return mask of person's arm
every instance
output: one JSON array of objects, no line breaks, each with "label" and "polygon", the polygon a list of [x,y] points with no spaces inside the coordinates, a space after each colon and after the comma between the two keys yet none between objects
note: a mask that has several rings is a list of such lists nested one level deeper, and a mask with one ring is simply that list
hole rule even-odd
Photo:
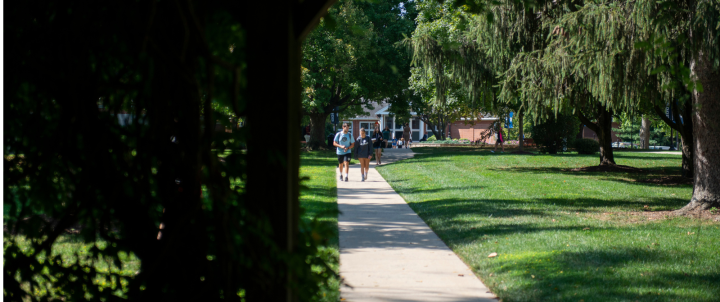
[{"label": "person's arm", "polygon": [[372,153],[373,154],[375,149],[374,148],[373,144],[369,144],[368,150],[369,148],[369,154],[368,158],[372,157]]},{"label": "person's arm", "polygon": [[338,139],[338,135],[336,134],[334,139],[333,142],[333,146],[340,148],[344,148],[344,146],[339,144]]}]

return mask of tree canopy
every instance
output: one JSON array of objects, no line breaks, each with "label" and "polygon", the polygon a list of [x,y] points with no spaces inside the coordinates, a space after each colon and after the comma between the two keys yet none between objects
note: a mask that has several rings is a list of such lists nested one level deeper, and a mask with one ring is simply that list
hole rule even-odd
[{"label": "tree canopy", "polygon": [[414,30],[415,3],[400,0],[369,3],[347,0],[330,9],[329,14],[304,43],[302,78],[303,92],[303,113],[309,116],[313,127],[311,142],[315,146],[324,144],[324,124],[329,113],[337,107],[346,115],[350,116],[362,113],[372,101],[381,101],[408,102],[402,96],[408,85],[410,56],[397,43]]}]

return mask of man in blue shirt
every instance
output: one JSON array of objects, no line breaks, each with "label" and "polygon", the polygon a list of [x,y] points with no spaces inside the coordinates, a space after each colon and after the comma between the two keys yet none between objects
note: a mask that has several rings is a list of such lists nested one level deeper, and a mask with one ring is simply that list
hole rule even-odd
[{"label": "man in blue shirt", "polygon": [[345,175],[344,179],[347,183],[348,179],[349,169],[349,164],[353,147],[355,142],[352,136],[349,132],[349,127],[348,123],[343,123],[343,130],[335,135],[333,146],[337,147],[336,153],[338,156],[339,167],[340,173],[340,181],[344,180],[343,179],[343,168],[344,166]]}]

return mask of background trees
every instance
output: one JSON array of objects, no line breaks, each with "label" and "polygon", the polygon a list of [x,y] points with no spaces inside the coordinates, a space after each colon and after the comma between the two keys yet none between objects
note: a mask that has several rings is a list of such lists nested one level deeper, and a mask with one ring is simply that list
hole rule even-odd
[{"label": "background trees", "polygon": [[395,44],[414,30],[415,3],[404,1],[385,1],[374,4],[347,0],[342,2],[335,8],[330,9],[329,15],[309,37],[304,44],[302,81],[303,89],[303,114],[309,116],[312,125],[310,146],[315,147],[325,144],[324,127],[327,117],[336,106],[346,115],[360,114],[371,101],[390,100],[400,106],[407,102],[402,93],[408,86],[410,56]]},{"label": "background trees", "polygon": [[[720,5],[715,1],[538,1],[531,4],[518,1],[506,1],[493,5],[461,0],[423,6],[420,16],[430,16],[428,26],[419,25],[413,37],[414,54],[421,58],[426,68],[434,68],[439,75],[444,68],[451,69],[450,74],[462,84],[470,96],[487,95],[487,83],[498,82],[497,100],[507,103],[521,103],[536,120],[547,119],[551,114],[576,113],[582,122],[597,133],[601,144],[600,165],[615,165],[611,145],[611,122],[614,115],[644,113],[649,108],[658,108],[664,104],[676,104],[678,115],[691,111],[692,125],[668,122],[684,136],[684,175],[693,174],[687,163],[693,160],[696,192],[690,207],[717,205],[720,199],[720,170],[720,156],[706,158],[720,149],[720,136],[707,137],[720,128],[720,122],[713,121],[708,114],[720,114],[718,98],[719,32]],[[447,82],[436,80],[436,89],[442,89]],[[701,169],[703,179],[699,181],[697,174]]]}]

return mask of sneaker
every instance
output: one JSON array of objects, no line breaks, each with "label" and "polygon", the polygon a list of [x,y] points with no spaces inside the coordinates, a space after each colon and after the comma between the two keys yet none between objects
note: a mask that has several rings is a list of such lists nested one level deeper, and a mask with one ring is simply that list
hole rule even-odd
[{"label": "sneaker", "polygon": [[495,152],[491,150],[490,152],[492,153],[496,153]]},{"label": "sneaker", "polygon": [[348,178],[346,175],[345,180],[345,182],[348,182]]},{"label": "sneaker", "polygon": [[341,173],[339,177],[340,181],[343,181],[343,177]]},{"label": "sneaker", "polygon": [[361,175],[361,181],[364,182],[365,180],[365,175]]}]

